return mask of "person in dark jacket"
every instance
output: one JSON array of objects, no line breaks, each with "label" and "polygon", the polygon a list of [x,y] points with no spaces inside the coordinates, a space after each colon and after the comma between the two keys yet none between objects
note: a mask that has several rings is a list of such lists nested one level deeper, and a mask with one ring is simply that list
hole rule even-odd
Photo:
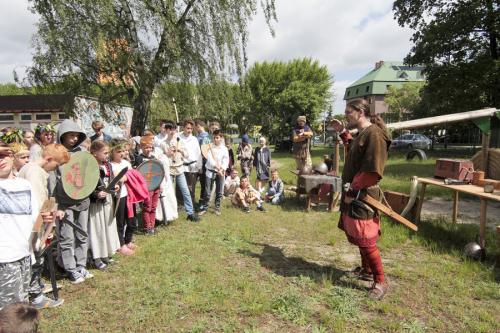
[{"label": "person in dark jacket", "polygon": [[256,188],[261,194],[265,190],[264,183],[269,180],[269,171],[271,163],[271,153],[269,149],[266,144],[266,138],[262,137],[259,140],[259,145],[261,146],[255,148],[254,154],[253,163],[256,169]]},{"label": "person in dark jacket", "polygon": [[[71,283],[75,284],[84,282],[86,279],[94,277],[91,273],[86,270],[88,243],[88,239],[87,235],[77,231],[73,228],[73,224],[80,228],[82,231],[87,232],[88,216],[90,201],[88,197],[83,199],[77,200],[70,198],[65,192],[63,188],[60,169],[57,169],[55,175],[55,186],[53,194],[58,204],[57,218],[59,219],[56,231],[59,241],[59,259]],[[71,155],[82,150],[80,145],[87,137],[85,133],[76,123],[71,120],[64,120],[59,126],[57,133],[57,141],[65,147]],[[49,188],[53,188],[50,184],[54,181],[54,177],[49,177]]]}]

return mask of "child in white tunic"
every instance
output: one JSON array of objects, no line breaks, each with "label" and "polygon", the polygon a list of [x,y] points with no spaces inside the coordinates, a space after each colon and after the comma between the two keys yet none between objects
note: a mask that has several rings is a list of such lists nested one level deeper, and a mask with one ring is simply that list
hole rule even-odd
[{"label": "child in white tunic", "polygon": [[[90,151],[94,156],[98,162],[100,171],[100,177],[97,188],[91,196],[91,202],[89,210],[89,220],[88,227],[89,243],[95,266],[101,270],[106,268],[110,257],[120,248],[120,244],[112,202],[112,195],[103,190],[113,178],[113,173],[110,165],[108,161],[109,157],[109,147],[107,143],[101,140],[95,140],[90,147]],[[117,184],[115,191],[120,188]]]}]

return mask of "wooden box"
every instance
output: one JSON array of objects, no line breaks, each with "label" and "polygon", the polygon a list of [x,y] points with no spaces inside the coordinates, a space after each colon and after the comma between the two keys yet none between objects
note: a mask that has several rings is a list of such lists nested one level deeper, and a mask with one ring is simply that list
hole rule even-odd
[{"label": "wooden box", "polygon": [[[409,200],[410,196],[399,192],[391,191],[386,190],[388,191],[384,191],[384,195],[387,201],[393,210],[399,214],[401,214],[401,213],[406,206]],[[410,211],[411,219],[415,216],[418,205],[419,199],[417,196],[415,203]]]},{"label": "wooden box", "polygon": [[468,160],[448,159],[439,159],[436,161],[435,172],[435,178],[448,178],[460,180],[472,180],[474,170],[472,161]]}]

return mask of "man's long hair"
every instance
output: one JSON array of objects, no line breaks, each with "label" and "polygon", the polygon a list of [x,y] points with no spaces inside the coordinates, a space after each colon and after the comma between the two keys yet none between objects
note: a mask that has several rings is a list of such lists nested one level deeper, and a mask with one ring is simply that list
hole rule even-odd
[{"label": "man's long hair", "polygon": [[384,132],[387,132],[387,128],[385,123],[383,119],[378,115],[371,115],[370,112],[370,105],[367,100],[363,99],[358,99],[353,101],[352,101],[347,104],[347,108],[350,108],[359,112],[362,112],[367,119],[369,119],[372,124],[376,125],[381,128]]}]

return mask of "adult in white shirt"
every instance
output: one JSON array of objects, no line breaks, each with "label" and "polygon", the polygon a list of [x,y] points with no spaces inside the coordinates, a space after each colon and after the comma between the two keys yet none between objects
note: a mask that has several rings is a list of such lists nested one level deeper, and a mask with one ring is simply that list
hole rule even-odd
[{"label": "adult in white shirt", "polygon": [[195,192],[196,182],[199,174],[202,168],[202,156],[200,146],[196,137],[192,133],[195,125],[194,121],[190,120],[185,120],[183,126],[183,132],[179,136],[180,139],[187,154],[184,164],[185,168],[184,172],[186,180],[191,196],[192,202],[195,202]]},{"label": "adult in white shirt", "polygon": [[160,133],[155,136],[154,139],[153,143],[155,148],[160,148],[162,143],[164,142],[167,137],[167,131],[165,127],[165,124],[169,121],[165,120],[161,120],[160,123]]},{"label": "adult in white shirt", "polygon": [[170,159],[170,175],[172,179],[180,189],[183,200],[184,207],[188,215],[187,219],[194,222],[198,222],[200,220],[194,211],[194,207],[193,203],[184,172],[185,170],[184,161],[188,156],[181,139],[176,134],[174,122],[168,122],[163,125],[167,135],[161,146],[163,153]]}]

